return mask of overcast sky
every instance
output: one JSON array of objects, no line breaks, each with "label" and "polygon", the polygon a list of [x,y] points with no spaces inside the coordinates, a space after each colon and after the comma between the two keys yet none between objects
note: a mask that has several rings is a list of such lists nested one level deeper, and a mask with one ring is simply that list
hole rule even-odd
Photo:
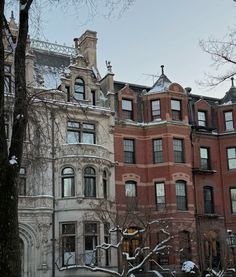
[{"label": "overcast sky", "polygon": [[230,81],[226,81],[225,84],[212,90],[200,89],[195,81],[204,79],[204,72],[211,72],[212,70],[210,57],[199,48],[199,39],[207,39],[210,35],[221,39],[228,31],[229,27],[234,27],[236,16],[236,3],[232,0],[136,0],[129,10],[124,13],[121,18],[108,20],[99,15],[85,24],[86,11],[81,10],[81,14],[76,13],[73,7],[66,10],[54,9],[48,10],[44,17],[44,37],[52,42],[65,43],[70,47],[73,43],[73,38],[78,37],[87,29],[96,31],[98,36],[97,54],[98,60],[98,69],[103,76],[106,71],[105,60],[110,60],[112,65],[116,80],[132,83],[152,85],[153,81],[152,77],[144,74],[160,75],[160,64],[165,65],[165,73],[172,82],[177,82],[184,87],[192,87],[192,93],[218,97],[223,97],[225,93],[230,87]]}]

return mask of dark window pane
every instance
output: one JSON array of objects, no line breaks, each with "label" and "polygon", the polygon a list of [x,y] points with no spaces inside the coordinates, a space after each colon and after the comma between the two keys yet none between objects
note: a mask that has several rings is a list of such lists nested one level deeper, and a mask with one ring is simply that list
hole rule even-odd
[{"label": "dark window pane", "polygon": [[180,210],[187,210],[187,199],[186,190],[186,186],[185,182],[181,181],[177,181],[176,184],[176,201],[177,209]]},{"label": "dark window pane", "polygon": [[213,189],[210,187],[204,187],[204,209],[205,213],[210,214],[214,213],[214,209],[213,194]]}]

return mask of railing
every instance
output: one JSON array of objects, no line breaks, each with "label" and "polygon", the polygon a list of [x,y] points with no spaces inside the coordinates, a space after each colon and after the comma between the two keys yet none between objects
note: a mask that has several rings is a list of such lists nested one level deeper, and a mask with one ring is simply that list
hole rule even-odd
[{"label": "railing", "polygon": [[51,52],[58,53],[70,56],[73,55],[77,55],[78,53],[78,49],[64,45],[56,44],[58,43],[53,43],[45,41],[43,41],[36,39],[31,39],[31,48],[33,48],[47,51]]}]

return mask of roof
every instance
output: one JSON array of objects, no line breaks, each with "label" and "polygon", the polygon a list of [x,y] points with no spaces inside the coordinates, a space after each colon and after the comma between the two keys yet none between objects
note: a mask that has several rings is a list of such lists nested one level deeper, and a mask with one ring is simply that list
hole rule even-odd
[{"label": "roof", "polygon": [[162,73],[151,89],[148,92],[148,94],[158,93],[163,92],[168,90],[171,83],[172,83],[169,79],[164,73],[164,65],[161,65],[161,69]]},{"label": "roof", "polygon": [[221,103],[222,104],[229,104],[236,103],[236,87],[234,85],[234,79],[232,76],[231,80],[232,84],[231,87],[228,92],[226,92],[225,96],[222,98]]}]

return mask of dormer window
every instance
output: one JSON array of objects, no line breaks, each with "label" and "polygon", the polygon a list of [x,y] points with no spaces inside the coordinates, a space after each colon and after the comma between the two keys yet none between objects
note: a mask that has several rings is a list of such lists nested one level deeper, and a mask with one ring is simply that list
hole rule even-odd
[{"label": "dormer window", "polygon": [[84,100],[85,98],[85,87],[84,82],[81,78],[77,78],[75,81],[74,92],[74,96],[76,100]]},{"label": "dormer window", "polygon": [[181,119],[181,101],[179,100],[173,100],[172,98],[171,103],[171,108],[172,116],[172,120],[180,121]]},{"label": "dormer window", "polygon": [[206,127],[207,125],[207,115],[205,111],[198,111],[198,126]]},{"label": "dormer window", "polygon": [[133,105],[132,100],[126,99],[122,99],[122,118],[125,119],[131,119],[132,121],[133,117]]}]

